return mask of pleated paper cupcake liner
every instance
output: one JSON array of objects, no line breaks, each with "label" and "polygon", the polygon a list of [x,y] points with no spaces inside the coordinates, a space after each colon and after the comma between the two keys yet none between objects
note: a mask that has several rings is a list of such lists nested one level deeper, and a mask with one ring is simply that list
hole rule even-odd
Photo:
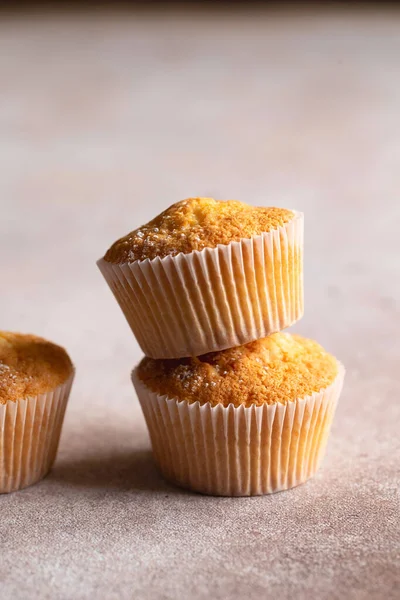
[{"label": "pleated paper cupcake liner", "polygon": [[67,381],[50,392],[14,402],[10,401],[4,405],[0,405],[0,493],[8,493],[24,488],[41,480],[50,471],[56,456],[65,412],[74,376],[74,372]]},{"label": "pleated paper cupcake liner", "polygon": [[336,406],[342,387],[345,370],[340,363],[338,375],[331,385],[311,395],[286,404],[240,407],[192,403],[181,401],[156,394],[141,382],[134,370],[132,378],[149,430],[155,460],[163,476],[168,480],[182,487],[206,494],[225,496],[247,496],[267,494],[292,488],[306,481],[314,475],[322,460]]},{"label": "pleated paper cupcake liner", "polygon": [[113,264],[101,259],[97,264],[116,298],[144,353],[151,358],[178,358],[188,356],[195,356],[244,344],[284,329],[302,317],[303,313],[303,214],[296,213],[295,218],[273,231],[228,244],[189,253],[122,264]]}]

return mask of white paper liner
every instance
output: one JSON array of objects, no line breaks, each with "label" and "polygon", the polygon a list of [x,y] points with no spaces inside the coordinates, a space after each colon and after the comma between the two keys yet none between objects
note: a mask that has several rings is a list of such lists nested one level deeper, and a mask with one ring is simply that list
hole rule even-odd
[{"label": "white paper liner", "polygon": [[345,368],[339,363],[339,372],[333,383],[328,387],[307,397],[290,402],[286,405],[280,404],[234,408],[234,404],[227,407],[181,401],[156,394],[139,380],[134,369],[132,378],[149,430],[155,460],[163,476],[168,480],[182,487],[207,494],[226,496],[247,496],[267,494],[288,489],[303,483],[315,474],[323,457],[331,424],[344,379]]},{"label": "white paper liner", "polygon": [[56,457],[65,411],[74,377],[74,371],[67,381],[50,392],[14,402],[9,400],[5,405],[0,405],[0,494],[11,492],[24,488],[41,480],[50,470]]},{"label": "white paper liner", "polygon": [[115,296],[139,344],[146,355],[153,358],[178,358],[186,356],[195,356],[244,344],[284,329],[303,316],[303,238],[304,222],[302,213],[295,213],[294,219],[273,231],[228,244],[189,253],[122,264],[113,264],[101,259],[97,262],[98,266]]}]

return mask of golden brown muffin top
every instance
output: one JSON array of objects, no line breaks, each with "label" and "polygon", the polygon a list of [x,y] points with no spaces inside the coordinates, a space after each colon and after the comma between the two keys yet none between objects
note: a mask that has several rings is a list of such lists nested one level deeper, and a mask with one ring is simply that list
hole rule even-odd
[{"label": "golden brown muffin top", "polygon": [[220,244],[226,244],[266,232],[281,226],[294,218],[294,213],[286,209],[270,207],[253,207],[238,201],[218,201],[211,198],[190,198],[174,204],[147,224],[133,231],[113,244],[104,257],[106,261],[117,264],[159,257],[174,256],[180,253],[189,253],[195,250],[201,250],[206,247],[213,248]]},{"label": "golden brown muffin top", "polygon": [[5,404],[9,401],[17,401],[29,396],[35,396],[52,390],[66,381],[72,372],[73,368],[70,358],[64,349],[37,336],[0,331],[0,405]]},{"label": "golden brown muffin top", "polygon": [[267,337],[242,346],[208,354],[203,356],[173,360],[158,360],[145,357],[138,366],[137,373],[140,380],[154,392],[191,403],[198,401],[202,404],[209,403],[213,406],[220,404],[226,407],[230,404],[247,406],[280,403],[284,404],[319,391],[332,383],[338,373],[338,361],[318,344],[312,340],[286,333],[276,333]]}]

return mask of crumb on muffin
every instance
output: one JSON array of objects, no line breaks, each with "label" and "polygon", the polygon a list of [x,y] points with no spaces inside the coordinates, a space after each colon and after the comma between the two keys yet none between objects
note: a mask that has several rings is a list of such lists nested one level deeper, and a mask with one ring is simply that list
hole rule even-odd
[{"label": "crumb on muffin", "polygon": [[145,357],[138,366],[137,377],[154,392],[191,403],[198,401],[200,404],[245,406],[280,403],[285,404],[318,391],[332,384],[338,372],[338,362],[315,341],[286,333],[277,333],[242,346],[200,356],[175,360],[157,360]]},{"label": "crumb on muffin", "polygon": [[63,348],[34,335],[6,332],[0,332],[0,404],[5,404],[9,401],[17,401],[29,396],[34,396],[48,392],[65,382],[72,373],[73,368],[70,358]]},{"label": "crumb on muffin", "polygon": [[213,248],[220,244],[226,244],[276,229],[294,218],[294,213],[286,209],[271,207],[253,207],[238,201],[218,201],[211,198],[188,198],[174,204],[147,224],[133,231],[113,244],[104,257],[107,262],[118,264],[159,257],[174,256],[180,253],[188,253],[208,247]]}]

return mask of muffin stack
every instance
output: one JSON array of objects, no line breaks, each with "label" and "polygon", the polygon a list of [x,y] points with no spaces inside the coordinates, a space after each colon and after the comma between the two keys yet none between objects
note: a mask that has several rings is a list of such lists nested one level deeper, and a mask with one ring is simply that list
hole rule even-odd
[{"label": "muffin stack", "polygon": [[313,341],[280,332],[302,317],[303,309],[303,215],[294,211],[276,208],[255,208],[236,201],[222,202],[207,198],[190,198],[172,206],[149,223],[116,242],[98,263],[145,355],[132,377],[149,430],[155,459],[163,475],[178,485],[208,494],[225,495],[258,495],[287,489],[305,481],[315,473],[322,458],[335,408],[342,386],[344,370],[340,363]]}]

